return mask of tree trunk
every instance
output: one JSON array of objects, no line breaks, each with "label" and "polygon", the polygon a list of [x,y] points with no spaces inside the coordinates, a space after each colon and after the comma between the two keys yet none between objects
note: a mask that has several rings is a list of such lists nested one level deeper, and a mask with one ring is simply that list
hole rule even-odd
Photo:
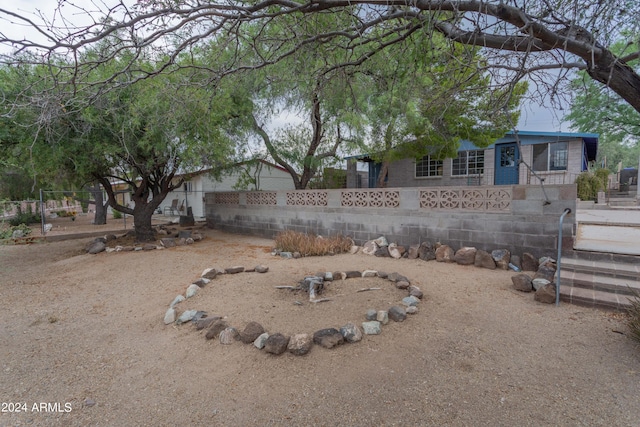
[{"label": "tree trunk", "polygon": [[152,216],[154,212],[154,209],[150,208],[151,205],[146,204],[142,206],[136,204],[133,215],[134,219],[135,235],[136,242],[144,243],[145,242],[152,242],[156,240],[155,232],[152,226]]},{"label": "tree trunk", "polygon": [[388,174],[389,162],[385,160],[385,161],[382,162],[381,167],[377,181],[376,186],[378,188],[386,188],[387,184],[386,182],[386,178]]},{"label": "tree trunk", "polygon": [[94,201],[95,209],[94,225],[103,225],[107,223],[107,210],[108,202],[106,203],[104,202],[102,190],[99,184],[97,184],[88,188],[88,190],[92,196]]}]

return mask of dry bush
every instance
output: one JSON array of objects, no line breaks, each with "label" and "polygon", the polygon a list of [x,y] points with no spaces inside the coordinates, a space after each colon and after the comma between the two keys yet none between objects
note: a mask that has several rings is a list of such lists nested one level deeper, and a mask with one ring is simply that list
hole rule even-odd
[{"label": "dry bush", "polygon": [[631,305],[627,310],[629,317],[627,324],[630,330],[630,337],[637,342],[640,343],[640,293],[637,291],[630,288],[633,295],[633,297],[629,298]]},{"label": "dry bush", "polygon": [[348,252],[353,244],[352,239],[341,235],[326,237],[317,236],[293,231],[285,231],[280,233],[275,237],[276,247],[278,250],[286,252],[298,252],[303,256],[333,255]]}]

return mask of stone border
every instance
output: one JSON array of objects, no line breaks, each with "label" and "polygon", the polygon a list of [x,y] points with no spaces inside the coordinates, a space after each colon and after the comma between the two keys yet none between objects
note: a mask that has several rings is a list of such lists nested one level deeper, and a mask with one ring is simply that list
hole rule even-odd
[{"label": "stone border", "polygon": [[[191,322],[197,330],[207,329],[205,336],[208,339],[218,338],[221,344],[228,345],[238,340],[246,344],[252,344],[257,348],[278,356],[288,350],[292,355],[307,355],[315,343],[328,349],[344,343],[353,343],[361,341],[364,335],[380,335],[382,325],[388,324],[390,320],[401,322],[405,320],[408,314],[418,313],[418,305],[423,297],[422,291],[416,286],[411,284],[408,278],[396,272],[390,274],[376,270],[327,272],[305,277],[298,287],[276,287],[297,290],[310,290],[310,302],[323,302],[329,299],[315,299],[314,292],[317,284],[323,287],[326,282],[333,282],[337,277],[341,279],[379,277],[394,283],[397,289],[406,290],[408,294],[399,305],[395,305],[386,310],[367,309],[365,320],[361,325],[362,329],[353,323],[348,323],[339,329],[332,328],[320,329],[312,335],[306,333],[294,334],[290,338],[280,333],[268,334],[260,323],[252,321],[248,323],[243,331],[239,331],[228,323],[222,316],[210,316],[203,310],[187,310],[178,315],[176,306],[187,299],[194,296],[204,287],[219,275],[247,272],[267,273],[269,268],[260,264],[252,269],[245,269],[242,265],[223,269],[208,268],[203,271],[200,278],[187,287],[184,295],[180,294],[174,298],[164,316],[164,325],[180,325]],[[358,292],[374,290],[379,288],[362,288]]]}]

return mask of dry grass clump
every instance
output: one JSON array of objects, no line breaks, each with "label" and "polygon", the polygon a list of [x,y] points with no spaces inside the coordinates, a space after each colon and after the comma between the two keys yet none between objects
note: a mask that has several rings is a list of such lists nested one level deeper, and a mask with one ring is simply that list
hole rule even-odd
[{"label": "dry grass clump", "polygon": [[292,231],[285,231],[280,233],[275,237],[276,247],[278,250],[286,252],[298,252],[303,256],[317,256],[338,254],[348,252],[351,248],[354,242],[351,238],[340,235],[325,237],[313,235]]},{"label": "dry grass clump", "polygon": [[630,330],[630,337],[637,342],[640,343],[640,294],[638,291],[631,289],[632,294],[633,292],[633,297],[629,299],[631,306],[627,310],[629,317],[627,324]]}]

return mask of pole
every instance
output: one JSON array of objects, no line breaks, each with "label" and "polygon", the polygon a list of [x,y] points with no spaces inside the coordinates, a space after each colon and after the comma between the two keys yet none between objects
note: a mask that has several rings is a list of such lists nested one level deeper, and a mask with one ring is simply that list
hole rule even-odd
[{"label": "pole", "polygon": [[571,213],[571,208],[566,208],[562,214],[559,221],[559,232],[558,243],[557,264],[557,268],[556,291],[556,301],[555,303],[557,307],[559,305],[560,295],[561,270],[561,260],[562,238],[562,231],[563,221],[565,216]]},{"label": "pole", "polygon": [[41,226],[41,235],[45,235],[46,234],[45,227],[45,212],[43,200],[43,190],[41,189],[39,190],[40,202],[40,206]]}]

